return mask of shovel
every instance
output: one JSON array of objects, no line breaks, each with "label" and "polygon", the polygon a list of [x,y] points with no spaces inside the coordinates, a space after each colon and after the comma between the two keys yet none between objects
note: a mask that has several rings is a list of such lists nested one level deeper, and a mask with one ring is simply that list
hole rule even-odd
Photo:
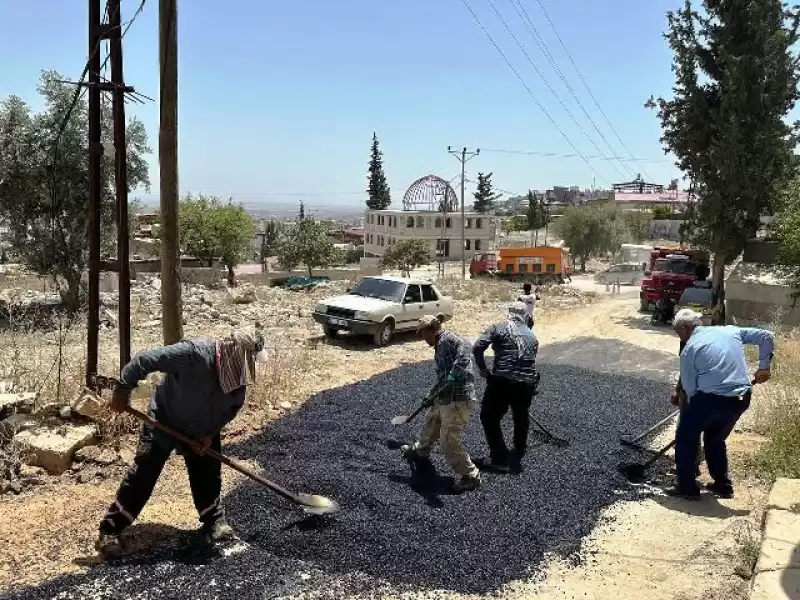
[{"label": "shovel", "polygon": [[446,377],[443,377],[440,381],[436,389],[431,392],[423,401],[419,407],[409,415],[400,415],[396,416],[391,419],[391,424],[397,426],[407,424],[411,421],[424,410],[432,405],[436,397],[438,397],[447,388]]},{"label": "shovel", "polygon": [[639,450],[645,450],[642,446],[637,443],[639,442],[654,431],[668,422],[681,411],[677,410],[672,413],[632,440],[620,439],[621,444],[635,448]]},{"label": "shovel", "polygon": [[644,463],[633,463],[625,465],[621,465],[619,469],[622,474],[631,482],[641,482],[645,480],[647,471],[654,463],[675,445],[675,440],[671,440],[666,446],[655,453],[655,455]]},{"label": "shovel", "polygon": [[[338,505],[335,501],[320,495],[300,493],[296,494],[269,480],[252,471],[239,462],[209,448],[205,450],[205,454],[246,476],[289,501],[299,506],[306,512],[313,515],[322,515],[334,513],[338,510]],[[139,420],[149,424],[192,448],[196,447],[197,443],[179,432],[157,421],[146,414],[127,405],[124,411]]]}]

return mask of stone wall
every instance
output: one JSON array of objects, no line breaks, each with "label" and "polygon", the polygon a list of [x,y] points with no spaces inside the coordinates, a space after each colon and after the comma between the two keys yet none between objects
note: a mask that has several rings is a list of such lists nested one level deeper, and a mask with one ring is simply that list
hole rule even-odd
[{"label": "stone wall", "polygon": [[728,322],[741,325],[781,325],[787,327],[800,326],[800,306],[792,295],[793,290],[789,282],[789,273],[785,268],[774,265],[741,262],[730,273],[726,279],[726,315]]}]

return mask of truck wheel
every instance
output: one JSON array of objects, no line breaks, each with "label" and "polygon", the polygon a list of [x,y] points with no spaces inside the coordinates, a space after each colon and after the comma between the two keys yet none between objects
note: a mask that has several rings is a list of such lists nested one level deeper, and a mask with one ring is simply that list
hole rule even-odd
[{"label": "truck wheel", "polygon": [[330,339],[334,339],[340,331],[338,328],[332,327],[328,325],[323,325],[323,332],[326,338]]},{"label": "truck wheel", "polygon": [[640,298],[640,311],[643,312],[648,312],[650,303],[646,298]]},{"label": "truck wheel", "polygon": [[374,342],[376,346],[381,347],[388,345],[393,337],[394,329],[393,325],[391,321],[384,321],[377,330],[374,335]]}]

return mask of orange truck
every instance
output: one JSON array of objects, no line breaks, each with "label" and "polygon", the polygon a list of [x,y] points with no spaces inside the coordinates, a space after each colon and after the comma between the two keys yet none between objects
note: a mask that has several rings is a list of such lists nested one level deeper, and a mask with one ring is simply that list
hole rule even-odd
[{"label": "orange truck", "polygon": [[568,253],[563,248],[548,246],[538,246],[534,247],[507,247],[495,252],[476,253],[470,264],[470,274],[473,278],[480,277],[494,277],[517,281],[529,281],[537,285],[549,283],[564,283],[565,279],[570,277],[571,271]]}]

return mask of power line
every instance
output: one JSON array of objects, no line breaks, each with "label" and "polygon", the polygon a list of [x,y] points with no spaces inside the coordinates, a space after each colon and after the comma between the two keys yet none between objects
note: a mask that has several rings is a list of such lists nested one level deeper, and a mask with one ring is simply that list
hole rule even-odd
[{"label": "power line", "polygon": [[607,179],[601,175],[599,175],[592,165],[578,149],[569,137],[556,122],[544,106],[536,96],[485,27],[467,0],[460,0],[472,15],[475,21],[503,59],[509,68],[514,74],[539,108],[545,115],[551,123],[575,152],[584,162],[595,176],[599,176],[605,182],[610,185]]},{"label": "power line", "polygon": [[576,103],[602,140],[612,153],[612,159],[618,160],[631,176],[635,176],[635,172],[624,162],[620,158],[616,156],[616,152],[593,118],[588,112],[562,71],[556,60],[550,52],[530,17],[521,0],[509,0],[513,7],[524,23],[526,23],[533,39],[541,51],[545,56],[561,80]]},{"label": "power line", "polygon": [[[528,151],[501,149],[482,149],[483,152],[488,152],[510,154],[548,157],[571,158],[579,158],[578,154],[532,151]],[[657,163],[671,163],[670,159],[659,159],[638,157],[640,158],[630,159],[638,162]],[[603,156],[592,156],[590,155],[585,158],[597,160],[629,160],[618,156],[613,156],[609,157]]]},{"label": "power line", "polygon": [[[579,76],[583,84],[593,101],[596,107],[623,148],[631,157],[638,164],[632,153],[622,139],[605,112],[602,108],[581,71],[577,65],[553,22],[542,0],[537,1],[543,13],[566,55],[575,70]],[[647,179],[651,179],[650,175],[643,169],[642,169]]]},{"label": "power line", "polygon": [[[520,49],[527,60],[536,72],[542,81],[583,135],[595,148],[601,155],[606,155],[595,141],[586,131],[552,86],[539,68],[530,56],[524,46],[510,27],[497,8],[493,0],[487,0],[487,2],[493,10],[499,20]],[[618,174],[622,175],[619,169],[613,165]]]}]

